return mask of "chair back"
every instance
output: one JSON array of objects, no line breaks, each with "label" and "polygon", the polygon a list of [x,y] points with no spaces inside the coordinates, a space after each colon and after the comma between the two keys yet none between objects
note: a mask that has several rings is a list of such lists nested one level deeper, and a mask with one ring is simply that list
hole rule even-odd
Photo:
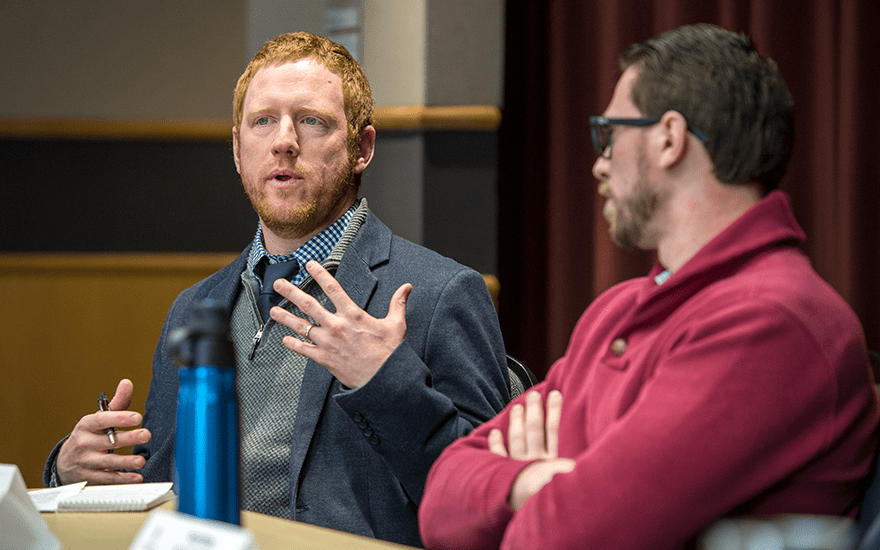
[{"label": "chair back", "polygon": [[[859,540],[856,550],[880,550],[880,451],[875,457],[871,475],[872,477],[861,504],[856,524],[859,535]],[[880,371],[880,354],[873,350],[869,350],[868,354],[875,372]]]},{"label": "chair back", "polygon": [[880,550],[880,462],[876,456],[872,473],[872,479],[868,487],[860,508],[856,524],[859,535],[859,542],[856,550]]},{"label": "chair back", "polygon": [[529,369],[520,361],[508,355],[507,362],[510,382],[509,387],[511,400],[523,394],[527,390],[538,382],[536,377],[533,372]]}]

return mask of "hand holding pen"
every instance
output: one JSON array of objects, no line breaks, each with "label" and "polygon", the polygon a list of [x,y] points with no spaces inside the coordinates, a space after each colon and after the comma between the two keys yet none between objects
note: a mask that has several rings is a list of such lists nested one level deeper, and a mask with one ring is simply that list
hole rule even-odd
[{"label": "hand holding pen", "polygon": [[144,467],[144,457],[137,455],[116,454],[108,451],[148,442],[152,438],[149,430],[138,427],[142,421],[142,415],[134,411],[128,411],[133,391],[133,384],[128,380],[121,380],[113,397],[108,403],[104,394],[99,399],[99,411],[82,417],[59,449],[56,461],[56,479],[61,485],[82,481],[97,484],[137,483],[143,481],[142,474],[124,470],[136,470]]}]

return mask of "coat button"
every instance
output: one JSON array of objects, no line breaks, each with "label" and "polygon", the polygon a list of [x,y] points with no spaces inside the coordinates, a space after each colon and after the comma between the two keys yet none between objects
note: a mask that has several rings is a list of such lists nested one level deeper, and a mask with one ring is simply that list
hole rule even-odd
[{"label": "coat button", "polygon": [[374,434],[370,436],[369,441],[372,445],[378,445],[380,441],[378,437]]},{"label": "coat button", "polygon": [[619,357],[623,355],[627,348],[627,341],[623,338],[616,338],[611,344],[611,351],[615,356]]}]

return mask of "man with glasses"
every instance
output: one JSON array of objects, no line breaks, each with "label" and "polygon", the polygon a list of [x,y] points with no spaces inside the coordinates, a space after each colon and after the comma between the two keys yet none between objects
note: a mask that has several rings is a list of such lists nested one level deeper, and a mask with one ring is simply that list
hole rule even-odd
[{"label": "man with glasses", "polygon": [[793,136],[793,100],[773,61],[757,54],[748,38],[707,24],[679,28],[627,49],[621,56],[622,73],[604,115],[591,119],[592,138],[600,155],[593,168],[613,241],[623,246],[657,251],[658,263],[647,277],[626,281],[603,293],[585,312],[573,332],[566,354],[554,364],[545,380],[509,405],[501,414],[446,449],[431,469],[419,514],[421,535],[428,548],[677,548],[690,543],[713,521],[724,516],[758,516],[788,513],[854,515],[876,449],[877,400],[860,323],[850,308],[815,272],[798,248],[805,236],[792,215],[787,196],[776,189],[788,162]]}]

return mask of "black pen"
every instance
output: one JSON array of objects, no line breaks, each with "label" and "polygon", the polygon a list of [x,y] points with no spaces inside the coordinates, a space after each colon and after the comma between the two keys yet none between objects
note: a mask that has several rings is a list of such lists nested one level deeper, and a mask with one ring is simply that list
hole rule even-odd
[{"label": "black pen", "polygon": [[[109,405],[106,394],[103,391],[100,395],[98,400],[99,404],[99,410],[103,412],[109,411]],[[105,431],[112,446],[116,444],[116,432],[114,427],[109,427]]]}]

